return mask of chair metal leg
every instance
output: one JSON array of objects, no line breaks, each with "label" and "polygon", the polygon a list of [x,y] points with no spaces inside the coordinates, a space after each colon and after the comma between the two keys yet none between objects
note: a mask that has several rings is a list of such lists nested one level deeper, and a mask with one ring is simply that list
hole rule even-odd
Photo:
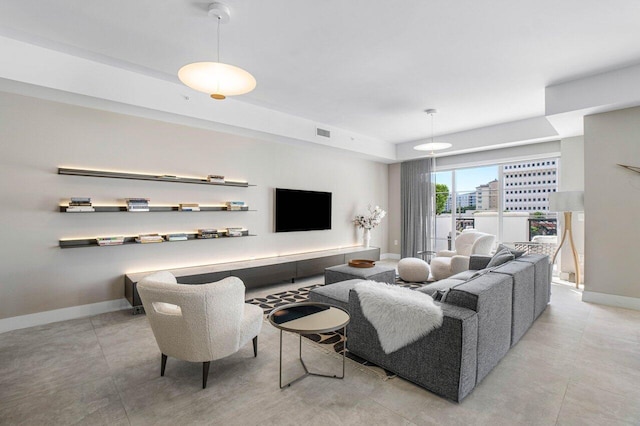
[{"label": "chair metal leg", "polygon": [[257,357],[258,340],[258,336],[257,336],[253,338],[253,345],[254,357]]},{"label": "chair metal leg", "polygon": [[210,362],[203,362],[203,389],[205,389],[207,384],[208,374],[209,372]]},{"label": "chair metal leg", "polygon": [[161,366],[161,376],[164,376],[167,359],[167,355],[163,354],[162,353]]}]

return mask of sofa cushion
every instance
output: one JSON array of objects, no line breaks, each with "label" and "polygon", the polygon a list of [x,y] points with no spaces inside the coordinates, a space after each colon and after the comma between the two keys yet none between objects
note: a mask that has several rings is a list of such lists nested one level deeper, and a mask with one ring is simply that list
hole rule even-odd
[{"label": "sofa cushion", "polygon": [[534,266],[534,314],[536,319],[545,310],[550,300],[551,264],[550,266],[549,256],[537,254],[526,254],[515,261],[518,262],[523,262],[535,265]]},{"label": "sofa cushion", "polygon": [[492,259],[488,262],[487,268],[490,268],[501,265],[507,262],[515,259],[515,257],[508,248],[504,248],[504,249],[497,252],[493,255]]},{"label": "sofa cushion", "polygon": [[474,389],[476,381],[478,330],[478,315],[470,310],[445,303],[441,304],[444,316],[442,326],[416,341],[390,354],[385,354],[380,343],[375,329],[363,314],[357,292],[351,291],[349,301],[349,312],[351,320],[347,327],[347,347],[349,352],[362,357],[375,364],[396,373],[400,376],[446,398],[459,402]]},{"label": "sofa cushion", "polygon": [[343,281],[328,285],[317,287],[311,290],[309,294],[309,301],[331,304],[347,310],[348,304],[349,293],[356,283],[365,281],[361,279],[352,279],[350,280]]},{"label": "sofa cushion", "polygon": [[475,254],[470,257],[469,266],[469,270],[481,270],[486,268],[492,257],[491,255],[481,255]]},{"label": "sofa cushion", "polygon": [[424,286],[416,290],[417,291],[425,293],[435,298],[436,293],[448,290],[452,287],[462,283],[466,280],[451,278],[447,278]]},{"label": "sofa cushion", "polygon": [[502,244],[499,244],[497,250],[497,252],[502,251],[500,250],[506,249],[510,251],[514,256],[516,259],[520,257],[526,253],[523,251],[513,249]]},{"label": "sofa cushion", "polygon": [[478,272],[475,270],[468,270],[457,273],[449,278],[450,279],[456,279],[465,281],[471,279]]},{"label": "sofa cushion", "polygon": [[477,383],[479,383],[506,354],[511,345],[512,301],[512,278],[505,275],[488,273],[457,285],[449,291],[446,297],[446,303],[470,309],[478,313],[478,328]]},{"label": "sofa cushion", "polygon": [[492,269],[491,273],[505,274],[512,277],[513,282],[512,313],[511,346],[518,342],[532,324],[534,320],[534,268],[530,264],[523,262],[508,262]]}]

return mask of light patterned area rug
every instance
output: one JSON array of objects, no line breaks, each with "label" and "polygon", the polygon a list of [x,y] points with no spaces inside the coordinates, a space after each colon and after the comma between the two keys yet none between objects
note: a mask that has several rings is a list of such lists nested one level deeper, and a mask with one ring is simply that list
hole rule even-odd
[{"label": "light patterned area rug", "polygon": [[[277,293],[261,298],[246,299],[246,303],[250,303],[258,306],[262,308],[265,315],[268,315],[273,309],[287,304],[307,301],[309,292],[314,288],[322,286],[322,284],[316,284],[294,290],[290,290]],[[321,345],[326,348],[330,348],[338,354],[342,354],[344,350],[344,337],[340,330],[335,332],[316,334],[308,334],[302,335],[306,338]],[[346,357],[356,362],[361,365],[370,369],[385,380],[396,377],[395,374],[353,354],[347,352]],[[403,287],[414,289],[421,288],[421,284],[408,283],[399,280],[395,283]]]}]

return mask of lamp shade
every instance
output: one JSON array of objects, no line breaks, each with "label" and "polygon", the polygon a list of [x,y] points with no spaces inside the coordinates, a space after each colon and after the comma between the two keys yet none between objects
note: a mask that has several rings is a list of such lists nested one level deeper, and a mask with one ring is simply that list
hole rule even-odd
[{"label": "lamp shade", "polygon": [[562,192],[556,192],[549,195],[549,210],[557,212],[584,211],[584,191],[564,191]]},{"label": "lamp shade", "polygon": [[215,99],[223,99],[227,96],[239,95],[247,93],[253,90],[256,86],[256,79],[248,72],[238,67],[231,65],[218,62],[198,62],[186,65],[181,68],[178,73],[179,79],[187,86],[195,90],[209,94]]},{"label": "lamp shade", "polygon": [[415,146],[413,149],[415,150],[422,151],[433,151],[446,149],[451,147],[453,145],[449,143],[437,142],[430,142],[432,143],[427,143]]}]

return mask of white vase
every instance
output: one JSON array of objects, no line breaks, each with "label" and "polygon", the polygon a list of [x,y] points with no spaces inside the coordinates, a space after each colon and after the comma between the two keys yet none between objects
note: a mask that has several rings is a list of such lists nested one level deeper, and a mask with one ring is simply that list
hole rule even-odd
[{"label": "white vase", "polygon": [[365,248],[369,248],[370,244],[371,235],[370,233],[370,229],[364,229],[363,236],[363,245]]}]

